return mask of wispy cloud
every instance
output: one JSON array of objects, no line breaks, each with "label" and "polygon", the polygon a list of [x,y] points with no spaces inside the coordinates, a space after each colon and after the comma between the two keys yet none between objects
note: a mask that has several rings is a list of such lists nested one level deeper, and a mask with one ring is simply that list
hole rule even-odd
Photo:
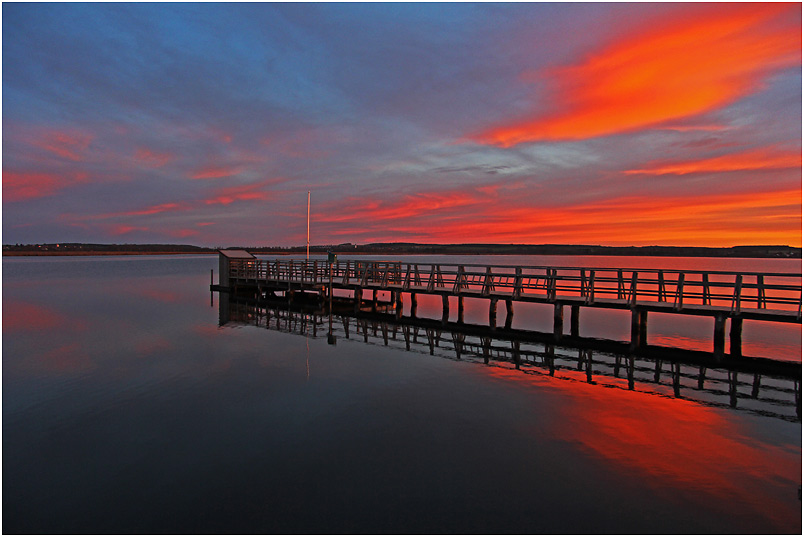
[{"label": "wispy cloud", "polygon": [[728,154],[711,158],[687,161],[665,162],[653,162],[643,169],[626,170],[624,174],[667,175],[665,174],[682,175],[694,173],[721,172],[794,168],[801,168],[802,162],[800,151],[779,151],[772,148],[765,148],[756,150]]},{"label": "wispy cloud", "polygon": [[4,170],[2,175],[3,197],[3,202],[17,202],[50,196],[61,190],[87,181],[88,176],[84,173],[55,174],[47,173],[20,172],[8,170]]}]

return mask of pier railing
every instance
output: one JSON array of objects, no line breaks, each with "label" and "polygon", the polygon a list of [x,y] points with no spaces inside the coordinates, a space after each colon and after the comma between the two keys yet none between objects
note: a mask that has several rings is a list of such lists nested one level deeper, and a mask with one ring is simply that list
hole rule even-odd
[{"label": "pier railing", "polygon": [[257,260],[231,260],[230,276],[237,280],[244,280],[307,285],[328,285],[331,280],[335,288],[382,290],[525,301],[590,305],[610,305],[631,306],[650,304],[675,311],[692,308],[717,308],[738,316],[746,309],[780,312],[801,321],[802,291],[801,274],[715,271],[533,266],[481,265],[471,264],[425,264],[355,260],[335,262],[331,265],[324,261]]}]

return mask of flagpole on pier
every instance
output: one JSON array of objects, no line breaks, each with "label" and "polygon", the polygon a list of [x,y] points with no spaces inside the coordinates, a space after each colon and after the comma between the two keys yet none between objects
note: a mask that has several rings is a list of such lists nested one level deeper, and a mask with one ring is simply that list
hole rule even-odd
[{"label": "flagpole on pier", "polygon": [[309,262],[309,256],[310,234],[310,191],[308,191],[307,208],[307,249],[306,258]]}]

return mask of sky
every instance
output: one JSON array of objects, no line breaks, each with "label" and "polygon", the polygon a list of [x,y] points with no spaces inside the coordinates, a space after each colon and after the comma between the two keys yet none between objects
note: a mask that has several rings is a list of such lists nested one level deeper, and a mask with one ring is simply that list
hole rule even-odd
[{"label": "sky", "polygon": [[726,246],[757,244],[801,246],[802,216],[802,4],[510,3],[469,4],[221,3],[2,3],[2,243],[178,243],[205,246],[296,246],[306,244],[308,190],[311,198],[310,242],[315,245],[376,242]]}]

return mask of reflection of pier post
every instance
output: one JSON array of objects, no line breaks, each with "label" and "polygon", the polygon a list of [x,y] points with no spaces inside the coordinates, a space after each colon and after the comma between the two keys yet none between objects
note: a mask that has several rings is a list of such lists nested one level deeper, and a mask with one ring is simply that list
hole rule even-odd
[{"label": "reflection of pier post", "polygon": [[632,354],[628,358],[627,370],[628,388],[630,390],[634,390],[634,380],[635,358]]},{"label": "reflection of pier post", "polygon": [[672,374],[674,394],[675,397],[680,397],[680,362],[673,362],[671,365],[672,370]]},{"label": "reflection of pier post", "polygon": [[555,361],[554,346],[549,344],[545,345],[545,361],[548,367],[550,376],[555,376]]},{"label": "reflection of pier post", "polygon": [[511,342],[512,346],[512,353],[516,369],[520,369],[521,360],[520,353],[520,342],[516,340]]}]

